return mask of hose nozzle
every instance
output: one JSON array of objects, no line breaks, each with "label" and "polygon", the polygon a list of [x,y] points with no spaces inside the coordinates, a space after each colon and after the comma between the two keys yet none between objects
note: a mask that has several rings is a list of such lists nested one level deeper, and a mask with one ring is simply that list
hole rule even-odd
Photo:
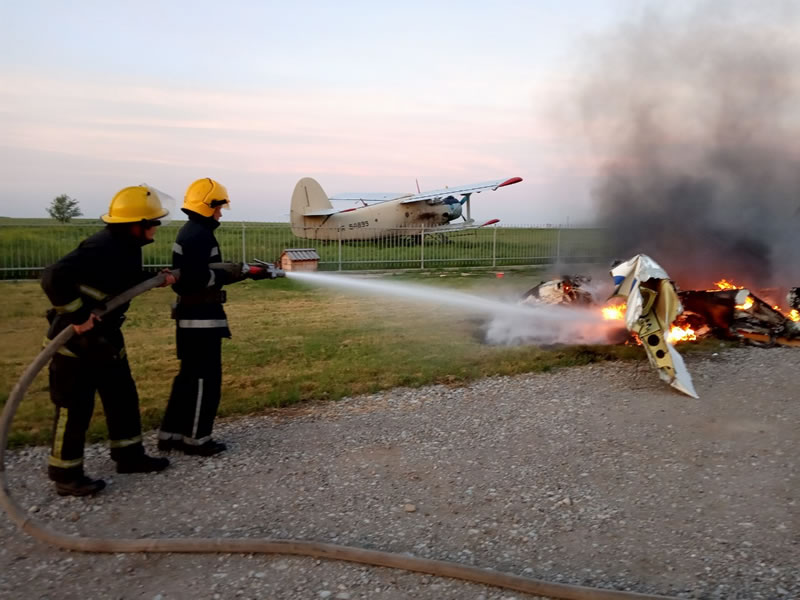
[{"label": "hose nozzle", "polygon": [[280,277],[285,277],[286,275],[285,271],[276,267],[273,263],[266,262],[258,259],[254,259],[253,262],[257,264],[266,270],[268,274],[268,278],[273,279]]}]

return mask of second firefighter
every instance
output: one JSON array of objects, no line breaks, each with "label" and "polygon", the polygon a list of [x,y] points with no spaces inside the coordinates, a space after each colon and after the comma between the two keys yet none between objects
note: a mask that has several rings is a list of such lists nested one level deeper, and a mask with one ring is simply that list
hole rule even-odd
[{"label": "second firefighter", "polygon": [[191,455],[212,456],[225,450],[227,445],[212,438],[213,427],[220,400],[222,371],[221,339],[232,337],[223,306],[227,299],[223,286],[248,278],[259,279],[275,277],[275,271],[238,263],[224,263],[214,232],[220,224],[222,209],[230,206],[227,189],[214,179],[204,178],[193,182],[187,190],[182,210],[190,219],[179,231],[173,250],[172,266],[181,271],[181,277],[173,287],[178,296],[173,315],[176,321],[176,343],[180,369],[174,380],[171,393],[158,437],[158,448],[164,451],[178,450]]}]

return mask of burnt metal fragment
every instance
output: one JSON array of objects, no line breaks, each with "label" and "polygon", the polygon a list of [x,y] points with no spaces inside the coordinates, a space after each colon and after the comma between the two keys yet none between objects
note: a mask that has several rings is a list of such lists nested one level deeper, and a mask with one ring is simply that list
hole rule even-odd
[{"label": "burnt metal fragment", "polygon": [[697,330],[704,324],[710,329],[708,333],[724,339],[743,339],[754,345],[767,347],[777,345],[800,346],[800,325],[754,294],[748,289],[743,289],[704,291],[683,291],[678,294],[685,311],[678,320],[690,324]]}]

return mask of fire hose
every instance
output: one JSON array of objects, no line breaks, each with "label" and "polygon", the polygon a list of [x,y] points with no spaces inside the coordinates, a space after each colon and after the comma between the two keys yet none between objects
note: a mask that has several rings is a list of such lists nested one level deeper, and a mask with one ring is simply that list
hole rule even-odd
[{"label": "fire hose", "polygon": [[[207,538],[121,539],[77,536],[61,533],[34,519],[10,496],[5,467],[5,453],[12,421],[19,405],[30,384],[52,357],[74,334],[73,327],[67,327],[52,340],[25,370],[6,401],[0,420],[0,502],[10,518],[21,530],[38,540],[62,549],[95,553],[199,553],[284,554],[346,561],[441,576],[543,596],[572,600],[676,600],[671,597],[556,583],[449,562],[387,552],[313,541],[269,538]],[[166,275],[162,273],[139,284],[110,300],[98,315],[102,316],[143,293],[164,283]]]}]

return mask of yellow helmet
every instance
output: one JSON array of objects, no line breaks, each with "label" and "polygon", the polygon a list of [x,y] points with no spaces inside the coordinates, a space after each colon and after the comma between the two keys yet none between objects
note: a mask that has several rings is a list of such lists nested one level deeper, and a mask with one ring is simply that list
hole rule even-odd
[{"label": "yellow helmet", "polygon": [[143,184],[138,186],[127,187],[119,191],[112,199],[107,213],[100,218],[106,223],[135,223],[160,219],[168,215],[169,211],[163,206],[158,191]]},{"label": "yellow helmet", "polygon": [[221,183],[209,178],[203,178],[192,183],[188,188],[184,200],[183,209],[192,211],[201,215],[208,217],[213,216],[215,209],[219,206],[229,207],[230,203],[227,190]]}]

